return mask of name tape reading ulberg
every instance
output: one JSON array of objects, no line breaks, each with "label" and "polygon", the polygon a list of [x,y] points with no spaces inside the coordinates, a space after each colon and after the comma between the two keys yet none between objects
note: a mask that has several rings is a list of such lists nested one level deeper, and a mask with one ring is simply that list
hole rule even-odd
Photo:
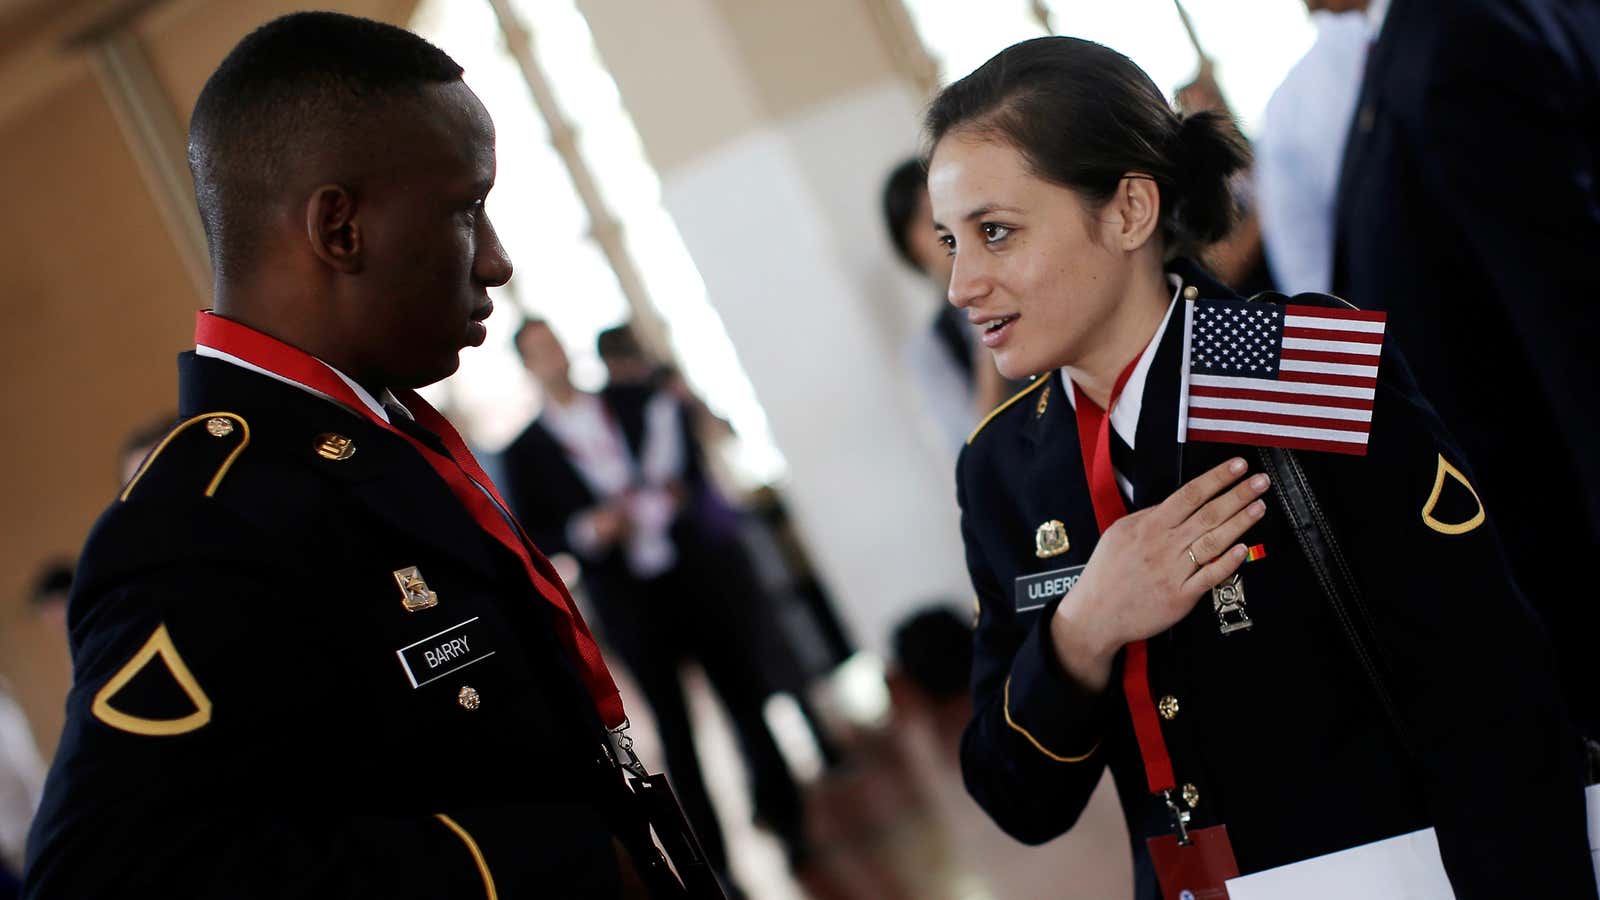
[{"label": "name tape reading ulberg", "polygon": [[1085,564],[1015,578],[1015,609],[1018,614],[1042,609],[1052,600],[1067,594],[1081,576]]},{"label": "name tape reading ulberg", "polygon": [[412,687],[417,688],[492,656],[496,652],[488,648],[487,631],[479,622],[479,617],[474,617],[398,650],[396,654]]}]

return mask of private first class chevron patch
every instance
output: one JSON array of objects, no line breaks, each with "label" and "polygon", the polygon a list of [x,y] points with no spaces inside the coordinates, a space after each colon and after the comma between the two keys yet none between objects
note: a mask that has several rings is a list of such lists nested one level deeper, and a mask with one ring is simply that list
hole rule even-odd
[{"label": "private first class chevron patch", "polygon": [[[97,691],[92,704],[93,715],[104,724],[129,733],[146,736],[175,736],[197,730],[210,722],[213,705],[179,654],[166,625],[162,624],[156,628],[144,645]],[[193,706],[191,712],[178,716],[155,715],[155,710],[138,708],[142,706],[166,707],[178,692]],[[123,694],[139,696],[123,696],[116,707],[111,702]],[[141,684],[130,689],[137,680]],[[159,669],[152,666],[159,661]]]}]

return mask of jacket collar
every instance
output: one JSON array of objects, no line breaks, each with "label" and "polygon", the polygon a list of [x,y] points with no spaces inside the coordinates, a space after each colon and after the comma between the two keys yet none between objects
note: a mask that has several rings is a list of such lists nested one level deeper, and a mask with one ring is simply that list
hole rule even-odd
[{"label": "jacket collar", "polygon": [[[1139,509],[1161,501],[1180,485],[1181,446],[1176,442],[1183,336],[1186,324],[1184,288],[1195,287],[1200,298],[1235,299],[1239,296],[1190,260],[1179,258],[1168,265],[1168,272],[1181,279],[1179,302],[1165,324],[1144,381],[1134,445],[1134,471],[1121,473],[1134,484],[1134,506]],[[1022,438],[1035,449],[1030,465],[1031,483],[1038,484],[1047,471],[1060,466],[1073,470],[1072,480],[1086,489],[1076,427],[1075,410],[1064,394],[1071,389],[1058,370],[1049,373],[1050,384],[1039,390],[1051,392],[1042,412],[1028,416],[1021,428]]]},{"label": "jacket collar", "polygon": [[[408,533],[420,541],[492,577],[499,572],[489,538],[428,464],[409,443],[345,406],[223,360],[201,357],[190,351],[179,355],[180,413],[187,417],[215,411],[234,412],[250,422],[252,447],[246,454],[299,463],[340,486],[327,489],[341,491],[369,508],[385,524]],[[329,434],[349,439],[356,451],[344,459],[330,459],[317,452]]]}]

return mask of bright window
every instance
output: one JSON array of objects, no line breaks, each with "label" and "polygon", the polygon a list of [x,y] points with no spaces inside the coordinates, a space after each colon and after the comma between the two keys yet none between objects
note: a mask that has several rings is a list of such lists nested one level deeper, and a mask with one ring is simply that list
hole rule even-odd
[{"label": "bright window", "polygon": [[[487,207],[516,268],[512,281],[497,292],[485,347],[463,353],[461,371],[428,392],[431,399],[448,405],[475,444],[494,451],[515,437],[537,410],[539,399],[511,343],[521,312],[546,319],[568,347],[575,383],[590,390],[604,383],[604,370],[593,345],[598,332],[630,318],[630,307],[604,252],[591,235],[591,220],[549,132],[488,0],[423,0],[411,27],[463,63],[466,81],[487,107],[497,127],[498,178]],[[578,152],[594,177],[604,204],[621,225],[624,242],[657,313],[665,321],[677,365],[710,407],[731,422],[740,438],[730,466],[748,484],[768,483],[782,476],[785,467],[761,407],[675,225],[661,204],[659,184],[614,83],[597,54],[586,21],[571,0],[513,0],[510,7],[533,35],[534,55],[566,121],[576,132]]]},{"label": "bright window", "polygon": [[[1219,83],[1247,135],[1255,134],[1268,98],[1295,61],[1309,48],[1315,35],[1302,3],[1291,0],[1186,0],[1185,4],[1203,49],[1213,58]],[[1057,33],[1098,41],[1123,53],[1144,69],[1169,98],[1198,71],[1198,58],[1186,34],[1173,0],[1055,0],[1045,3]],[[980,4],[957,0],[904,0],[924,43],[939,64],[944,82],[961,78],[1007,45],[1046,33],[1029,0],[994,0]]]}]

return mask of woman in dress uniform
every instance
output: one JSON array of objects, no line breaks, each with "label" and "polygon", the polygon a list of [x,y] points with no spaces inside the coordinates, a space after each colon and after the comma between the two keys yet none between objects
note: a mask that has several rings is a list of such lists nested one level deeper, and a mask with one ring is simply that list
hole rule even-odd
[{"label": "woman in dress uniform", "polygon": [[[1432,826],[1458,897],[1596,897],[1586,839],[1580,746],[1559,699],[1544,634],[1521,600],[1464,460],[1390,347],[1382,349],[1365,452],[1273,451],[1218,442],[1178,444],[1187,305],[1240,301],[1183,256],[1228,232],[1234,214],[1227,178],[1248,163],[1248,150],[1226,116],[1175,114],[1147,75],[1121,54],[1091,42],[1054,36],[1016,44],[940,94],[927,115],[930,192],[936,226],[955,263],[948,299],[965,312],[1004,376],[1038,378],[989,417],[964,447],[957,478],[968,567],[978,596],[973,718],[962,739],[962,768],[969,791],[1004,830],[1038,844],[1070,829],[1109,766],[1134,846],[1139,898],[1204,896],[1224,880]],[[1304,483],[1274,485],[1265,470],[1286,458]],[[1285,311],[1279,300],[1250,304],[1267,316]],[[1331,304],[1333,299],[1304,295],[1295,304]]]}]

